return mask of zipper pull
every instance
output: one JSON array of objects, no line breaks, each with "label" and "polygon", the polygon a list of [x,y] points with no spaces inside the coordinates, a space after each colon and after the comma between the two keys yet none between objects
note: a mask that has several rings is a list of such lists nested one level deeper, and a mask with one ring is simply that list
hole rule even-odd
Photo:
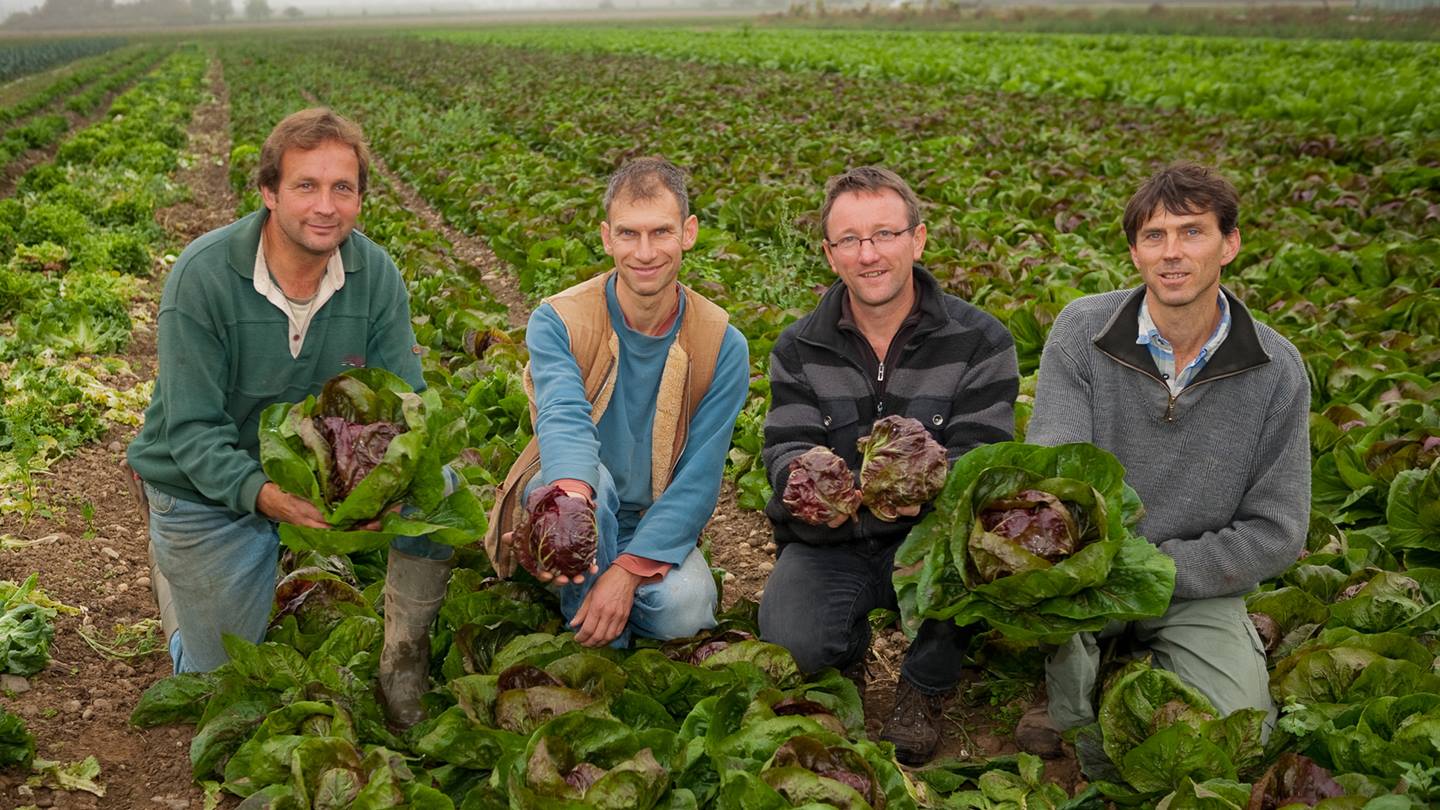
[{"label": "zipper pull", "polygon": [[1166,411],[1165,420],[1168,423],[1172,423],[1175,421],[1174,414],[1176,399],[1175,395],[1171,393]]},{"label": "zipper pull", "polygon": [[881,361],[878,366],[877,382],[884,382],[885,366],[884,361]]}]

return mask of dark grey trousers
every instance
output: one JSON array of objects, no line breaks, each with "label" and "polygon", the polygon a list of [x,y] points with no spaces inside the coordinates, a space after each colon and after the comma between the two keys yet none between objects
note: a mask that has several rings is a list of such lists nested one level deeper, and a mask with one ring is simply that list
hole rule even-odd
[{"label": "dark grey trousers", "polygon": [[[845,668],[863,659],[871,640],[867,614],[875,608],[898,609],[891,577],[897,544],[876,547],[857,544],[821,547],[796,542],[785,545],[767,583],[760,604],[759,621],[762,639],[787,648],[807,675],[826,667]],[[974,631],[973,627],[959,628],[950,621],[925,621],[907,652],[900,674],[924,694],[942,694],[954,688],[960,678],[964,653]]]}]

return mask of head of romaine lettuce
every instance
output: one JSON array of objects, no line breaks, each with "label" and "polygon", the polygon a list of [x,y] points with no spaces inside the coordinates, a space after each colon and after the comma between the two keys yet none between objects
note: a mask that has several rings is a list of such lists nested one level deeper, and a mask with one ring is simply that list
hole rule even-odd
[{"label": "head of romaine lettuce", "polygon": [[913,529],[896,555],[895,583],[905,631],[915,632],[924,618],[947,619],[963,626],[983,620],[1013,640],[1061,643],[1076,632],[1098,630],[1111,620],[1127,620],[1160,615],[1168,607],[1174,584],[1174,561],[1130,530],[1143,513],[1137,495],[1124,481],[1124,467],[1110,454],[1088,443],[1044,447],[1008,442],[982,446],[961,457],[952,468],[931,514]]},{"label": "head of romaine lettuce", "polygon": [[[365,368],[349,370],[327,381],[320,393],[296,403],[276,403],[263,410],[259,427],[260,460],[267,477],[285,491],[311,501],[334,529],[317,529],[281,524],[281,539],[290,549],[348,553],[385,547],[395,535],[426,535],[439,542],[456,545],[472,541],[484,528],[484,513],[474,495],[464,485],[447,496],[444,464],[458,456],[467,436],[464,421],[455,410],[445,407],[436,388],[416,394],[403,379],[381,368]],[[352,525],[384,516],[380,531],[349,530]],[[414,509],[404,517],[388,510],[400,502]]]}]

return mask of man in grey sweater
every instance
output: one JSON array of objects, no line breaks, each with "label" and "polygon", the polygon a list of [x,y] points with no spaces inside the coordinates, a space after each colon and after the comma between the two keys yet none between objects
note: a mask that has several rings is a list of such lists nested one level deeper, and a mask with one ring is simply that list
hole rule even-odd
[{"label": "man in grey sweater", "polygon": [[[1044,445],[1089,441],[1117,455],[1146,509],[1136,531],[1175,559],[1177,584],[1169,611],[1157,619],[1115,624],[1099,634],[1102,638],[1123,633],[1153,654],[1154,664],[1175,673],[1207,696],[1222,713],[1255,706],[1273,714],[1262,644],[1247,615],[1242,595],[1295,562],[1306,535],[1310,495],[1307,375],[1297,350],[1274,330],[1254,320],[1245,306],[1220,284],[1221,271],[1239,252],[1238,195],[1227,179],[1195,163],[1175,163],[1152,176],[1128,202],[1123,221],[1131,256],[1144,284],[1139,288],[1084,297],[1067,306],[1055,321],[1042,356],[1028,441]],[[1059,731],[1093,722],[1099,653],[1095,635],[1083,632],[1055,650],[1047,662],[1048,705],[1031,709],[1017,727],[1017,743],[1036,754],[1055,755],[1060,751]]]}]

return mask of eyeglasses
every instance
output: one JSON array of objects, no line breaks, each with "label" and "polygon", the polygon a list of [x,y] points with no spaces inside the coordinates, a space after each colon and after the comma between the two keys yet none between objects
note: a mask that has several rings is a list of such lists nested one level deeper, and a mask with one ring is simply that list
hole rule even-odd
[{"label": "eyeglasses", "polygon": [[822,240],[833,250],[846,253],[858,251],[864,242],[871,242],[877,249],[882,245],[889,244],[901,236],[914,230],[918,225],[918,223],[899,231],[894,231],[887,229],[876,230],[870,237],[860,237],[853,235],[844,236],[837,240]]}]

